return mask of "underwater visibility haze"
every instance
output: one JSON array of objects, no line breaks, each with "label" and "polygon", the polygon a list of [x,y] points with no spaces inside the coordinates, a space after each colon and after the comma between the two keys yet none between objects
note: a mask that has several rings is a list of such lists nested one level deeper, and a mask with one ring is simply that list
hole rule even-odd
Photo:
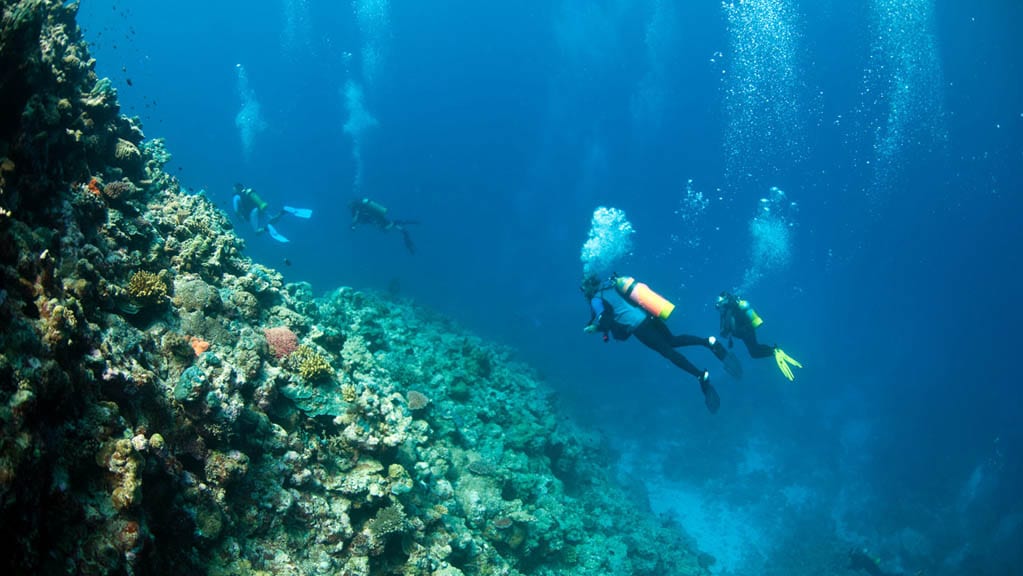
[{"label": "underwater visibility haze", "polygon": [[1023,6],[1019,2],[730,0],[723,2],[636,0],[171,2],[3,0],[0,144],[0,505],[8,574],[278,574],[1013,575],[1023,574],[1023,393],[1019,386],[1023,210]]}]

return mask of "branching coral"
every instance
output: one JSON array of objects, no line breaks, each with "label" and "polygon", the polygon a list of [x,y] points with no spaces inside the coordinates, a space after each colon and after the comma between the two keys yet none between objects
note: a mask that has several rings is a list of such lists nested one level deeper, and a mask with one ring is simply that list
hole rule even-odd
[{"label": "branching coral", "polygon": [[312,382],[327,379],[333,374],[333,370],[326,358],[308,346],[303,345],[298,347],[289,357],[289,363],[293,369],[297,371],[304,380]]},{"label": "branching coral", "polygon": [[164,299],[167,295],[167,287],[160,275],[145,271],[137,271],[130,279],[127,287],[127,291],[130,296],[135,299],[141,301],[155,302]]}]

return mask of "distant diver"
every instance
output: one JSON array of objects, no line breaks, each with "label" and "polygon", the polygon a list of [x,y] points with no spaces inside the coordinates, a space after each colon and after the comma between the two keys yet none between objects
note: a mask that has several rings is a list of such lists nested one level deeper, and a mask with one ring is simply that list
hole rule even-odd
[{"label": "distant diver", "polygon": [[689,346],[703,346],[713,351],[724,364],[727,371],[737,377],[741,376],[741,371],[736,374],[736,367],[742,368],[738,362],[714,336],[704,337],[683,334],[679,335],[673,334],[664,322],[674,309],[673,305],[644,284],[636,282],[634,278],[613,276],[608,283],[602,283],[595,275],[587,274],[583,279],[580,289],[590,305],[591,320],[584,328],[585,333],[602,333],[604,341],[608,342],[608,333],[616,340],[626,340],[632,335],[649,348],[657,352],[681,369],[697,378],[708,409],[711,413],[716,413],[720,406],[720,398],[710,381],[709,371],[698,368],[674,348]]},{"label": "distant diver", "polygon": [[724,290],[717,299],[716,306],[720,315],[720,334],[722,338],[728,338],[729,348],[733,347],[733,337],[738,338],[744,342],[751,357],[755,359],[764,358],[773,355],[779,369],[788,380],[794,380],[792,366],[802,368],[801,364],[777,346],[771,346],[757,342],[756,329],[764,322],[747,301]]},{"label": "distant diver", "polygon": [[[904,576],[904,573],[898,572],[886,572],[881,569],[881,560],[871,555],[865,549],[853,548],[848,551],[849,559],[849,570],[866,572],[870,576]],[[924,572],[923,570],[918,570],[912,576],[922,576]]]},{"label": "distant diver", "polygon": [[352,215],[351,228],[353,229],[362,224],[373,225],[384,231],[394,229],[401,232],[405,246],[410,254],[415,254],[415,247],[406,226],[418,224],[418,221],[410,220],[392,220],[387,217],[388,208],[366,197],[349,203],[349,207]]},{"label": "distant diver", "polygon": [[246,188],[241,183],[235,183],[232,203],[235,214],[247,220],[253,231],[258,234],[265,231],[275,240],[282,243],[288,243],[289,239],[280,234],[273,225],[282,218],[284,214],[290,214],[303,219],[311,218],[313,210],[286,206],[275,214],[268,215],[268,203],[264,200],[250,188]]}]

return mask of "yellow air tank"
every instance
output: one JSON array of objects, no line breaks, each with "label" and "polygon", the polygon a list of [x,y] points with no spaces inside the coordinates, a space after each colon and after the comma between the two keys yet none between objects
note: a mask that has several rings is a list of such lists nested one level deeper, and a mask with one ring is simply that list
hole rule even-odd
[{"label": "yellow air tank", "polygon": [[763,320],[749,304],[746,300],[738,300],[738,307],[743,310],[747,317],[750,321],[754,329],[759,327],[763,322]]}]

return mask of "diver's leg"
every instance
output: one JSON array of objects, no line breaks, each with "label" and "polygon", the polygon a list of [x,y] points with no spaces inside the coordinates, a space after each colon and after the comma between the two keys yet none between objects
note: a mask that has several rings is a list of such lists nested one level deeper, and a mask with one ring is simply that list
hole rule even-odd
[{"label": "diver's leg", "polygon": [[746,346],[751,357],[756,359],[768,357],[773,355],[775,347],[760,343],[757,340],[756,334],[754,333],[748,336],[741,338]]},{"label": "diver's leg", "polygon": [[682,354],[673,349],[670,332],[666,328],[662,330],[658,326],[665,326],[658,320],[648,320],[637,328],[634,334],[644,345],[660,354],[681,369],[699,379],[704,375],[704,371],[697,368]]},{"label": "diver's leg", "polygon": [[709,372],[697,369],[688,359],[672,347],[672,334],[660,320],[648,319],[633,333],[640,341],[666,358],[678,367],[696,377],[704,397],[707,408],[713,414],[719,410],[720,404],[720,398],[714,387],[710,384]]},{"label": "diver's leg", "polygon": [[260,225],[260,213],[258,208],[252,208],[249,214],[249,221],[250,225],[254,231],[258,232],[262,232],[262,228]]},{"label": "diver's leg", "polygon": [[672,347],[676,348],[690,346],[702,346],[707,348],[711,348],[711,343],[710,338],[685,334],[680,334],[678,335],[672,335],[671,340]]}]

